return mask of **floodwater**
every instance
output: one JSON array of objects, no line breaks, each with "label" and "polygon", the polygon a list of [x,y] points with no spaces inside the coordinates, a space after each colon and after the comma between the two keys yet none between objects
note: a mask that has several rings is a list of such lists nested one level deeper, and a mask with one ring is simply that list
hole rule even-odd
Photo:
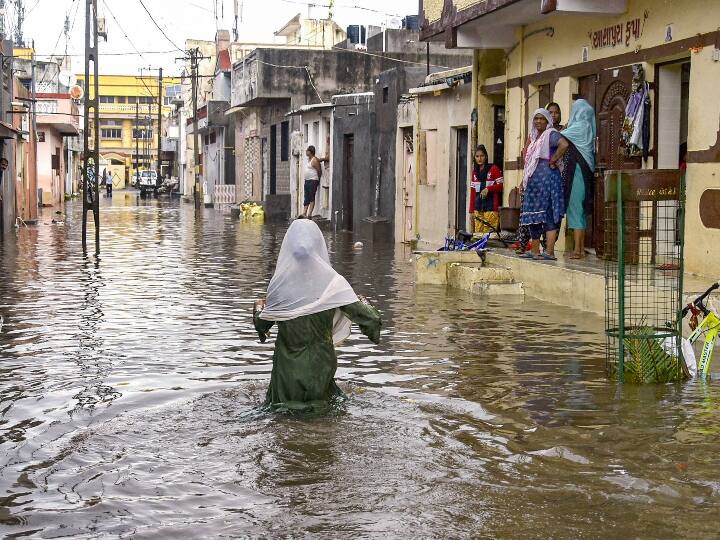
[{"label": "floodwater", "polygon": [[81,256],[78,207],[70,205],[64,225],[54,225],[47,210],[38,226],[11,234],[0,246],[0,312],[5,317],[0,337],[0,531],[6,538],[205,538],[252,537],[381,538],[499,538],[716,537],[720,496],[720,392],[716,383],[621,388],[604,380],[603,324],[600,318],[531,300],[483,299],[460,291],[414,286],[408,253],[387,246],[353,252],[351,235],[326,233],[336,267],[382,311],[385,323],[382,344],[376,347],[357,334],[340,350],[338,380],[350,398],[342,409],[327,418],[258,414],[271,371],[272,343],[260,345],[251,324],[252,301],[263,295],[283,234],[282,226],[242,224],[215,210],[195,211],[191,204],[151,200],[143,202],[119,192],[110,206],[103,200],[101,259]]}]

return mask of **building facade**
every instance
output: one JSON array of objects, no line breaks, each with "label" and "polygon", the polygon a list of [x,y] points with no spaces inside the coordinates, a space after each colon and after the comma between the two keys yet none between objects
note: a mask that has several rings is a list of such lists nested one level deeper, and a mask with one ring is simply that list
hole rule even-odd
[{"label": "building facade", "polygon": [[38,196],[40,204],[44,206],[60,206],[67,195],[72,194],[72,188],[68,192],[67,187],[76,183],[80,173],[80,155],[70,139],[77,139],[80,132],[79,109],[68,93],[36,93],[37,155],[37,166]]},{"label": "building facade", "polygon": [[[596,108],[598,136],[595,215],[591,217],[590,243],[601,255],[603,238],[602,202],[604,170],[677,168],[682,160],[687,162],[687,192],[685,262],[687,271],[710,275],[720,262],[720,251],[712,249],[720,237],[720,101],[711,98],[720,79],[720,33],[716,27],[720,14],[720,3],[713,0],[689,0],[680,4],[647,0],[504,0],[470,3],[459,0],[421,0],[421,35],[424,40],[445,42],[446,46],[475,49],[473,107],[478,109],[478,125],[472,136],[480,142],[491,139],[493,126],[492,98],[501,97],[505,108],[505,135],[504,162],[506,189],[518,185],[522,175],[522,155],[530,112],[549,101],[558,102],[567,117],[574,98],[584,97]],[[620,141],[626,106],[633,86],[633,71],[643,70],[648,83],[651,111],[649,144],[644,156],[631,155]],[[501,63],[483,62],[482,57],[494,51],[502,53],[507,60]]]},{"label": "building facade", "polygon": [[[119,189],[129,186],[136,170],[157,170],[157,129],[163,130],[162,126],[158,127],[158,107],[161,107],[163,118],[167,118],[172,111],[172,102],[181,92],[180,78],[164,78],[160,89],[158,77],[148,75],[138,76],[128,75],[99,75],[100,122],[100,165],[102,169],[108,168],[112,175],[114,187]],[[77,75],[77,81],[80,86],[85,87],[84,75]],[[166,173],[170,164],[163,161],[162,170]]]},{"label": "building facade", "polygon": [[416,242],[424,248],[435,249],[443,245],[446,236],[467,229],[469,178],[472,155],[470,135],[472,113],[470,69],[436,73],[428,77],[424,85],[411,89],[397,108],[397,126],[395,146],[395,172],[397,180],[395,184],[395,240],[399,242]]},{"label": "building facade", "polygon": [[[288,217],[300,198],[292,195],[300,190],[291,182],[291,162],[290,158],[291,136],[293,132],[304,132],[298,115],[287,116],[290,111],[297,111],[306,106],[330,103],[334,95],[374,92],[382,72],[410,65],[427,68],[428,59],[432,70],[436,70],[438,65],[454,67],[468,64],[467,52],[437,53],[435,45],[428,58],[427,47],[409,46],[408,42],[413,35],[417,42],[417,33],[401,30],[388,30],[367,39],[367,51],[338,46],[330,50],[260,48],[233,65],[232,86],[232,113],[236,115],[236,158],[238,170],[244,170],[243,189],[239,190],[238,201],[247,200],[263,201],[271,214],[276,213],[270,208],[276,203]],[[331,188],[330,205],[324,214],[334,216],[335,188]],[[331,181],[339,173],[331,157]],[[393,39],[396,31],[403,39]],[[386,217],[392,220],[392,211]]]}]

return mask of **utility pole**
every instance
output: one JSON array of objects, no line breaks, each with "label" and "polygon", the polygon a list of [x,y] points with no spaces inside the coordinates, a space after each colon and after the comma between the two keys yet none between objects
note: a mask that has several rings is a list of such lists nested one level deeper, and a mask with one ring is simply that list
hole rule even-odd
[{"label": "utility pole", "polygon": [[17,24],[15,38],[16,46],[20,47],[24,47],[24,43],[23,32],[22,28],[24,23],[25,12],[25,8],[22,0],[16,0],[16,6]]},{"label": "utility pole", "polygon": [[136,187],[140,188],[139,187],[139,137],[140,133],[139,114],[139,104],[136,98],[135,132],[135,173]]},{"label": "utility pole", "polygon": [[195,48],[187,51],[187,56],[175,59],[177,60],[190,61],[191,65],[191,87],[193,118],[193,127],[194,183],[193,194],[196,208],[200,207],[203,199],[202,188],[200,181],[200,156],[198,126],[198,63],[200,60],[209,59],[209,57],[200,56],[200,48]]},{"label": "utility pole", "polygon": [[4,41],[6,33],[5,7],[6,0],[0,0],[0,35]]},{"label": "utility pole", "polygon": [[197,106],[198,96],[198,59],[199,49],[196,48],[190,51],[191,62],[192,84],[193,120],[193,131],[194,173],[194,178],[195,182],[194,189],[194,200],[196,208],[200,207],[203,201],[203,197],[202,188],[199,180],[200,164],[199,140],[198,127],[198,110]]},{"label": "utility pole", "polygon": [[[84,115],[83,154],[84,158],[83,169],[83,202],[82,243],[83,251],[87,251],[87,215],[89,211],[93,212],[95,228],[95,251],[98,256],[100,252],[99,219],[99,141],[100,137],[99,124],[99,88],[98,65],[98,35],[97,0],[85,0],[86,6],[85,37],[85,77],[86,85],[84,100]],[[94,131],[92,149],[89,141],[91,125]],[[92,66],[92,83],[91,80],[91,64]]]},{"label": "utility pole", "polygon": [[163,88],[163,70],[161,66],[159,69],[158,84],[158,107],[157,116],[158,120],[157,143],[157,181],[160,182],[162,177],[162,149],[161,145],[162,123]]}]

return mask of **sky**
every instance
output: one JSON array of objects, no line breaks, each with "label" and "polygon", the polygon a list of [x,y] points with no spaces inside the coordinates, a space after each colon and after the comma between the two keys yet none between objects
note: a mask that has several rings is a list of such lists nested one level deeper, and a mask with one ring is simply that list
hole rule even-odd
[{"label": "sky", "polygon": [[[217,28],[233,29],[235,0],[99,0],[99,15],[107,20],[108,41],[99,45],[101,56],[98,69],[105,74],[137,74],[141,68],[163,67],[167,75],[180,74],[182,64],[174,59],[180,55],[186,39],[214,40]],[[22,0],[25,5],[26,16],[22,31],[27,46],[34,42],[38,57],[53,54],[64,54],[66,49],[72,57],[72,72],[77,73],[83,72],[85,0]],[[316,0],[318,6],[297,0],[237,0],[242,12],[242,21],[239,26],[240,41],[272,42],[277,39],[272,34],[299,13],[316,18],[327,18],[327,0]],[[335,0],[334,20],[343,28],[351,24],[398,25],[402,16],[418,13],[418,0]],[[15,29],[15,0],[6,0],[6,28],[9,33]],[[66,40],[63,30],[66,15],[71,25],[70,39]],[[157,28],[143,7],[143,2],[162,30]],[[364,6],[365,10],[350,6]]]}]

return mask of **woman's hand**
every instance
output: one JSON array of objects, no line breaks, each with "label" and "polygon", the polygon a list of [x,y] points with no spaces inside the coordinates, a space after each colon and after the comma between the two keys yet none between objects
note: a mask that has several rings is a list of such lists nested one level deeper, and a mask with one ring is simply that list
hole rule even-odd
[{"label": "woman's hand", "polygon": [[482,199],[486,199],[489,193],[489,192],[488,188],[486,188],[482,190],[480,194]]}]

